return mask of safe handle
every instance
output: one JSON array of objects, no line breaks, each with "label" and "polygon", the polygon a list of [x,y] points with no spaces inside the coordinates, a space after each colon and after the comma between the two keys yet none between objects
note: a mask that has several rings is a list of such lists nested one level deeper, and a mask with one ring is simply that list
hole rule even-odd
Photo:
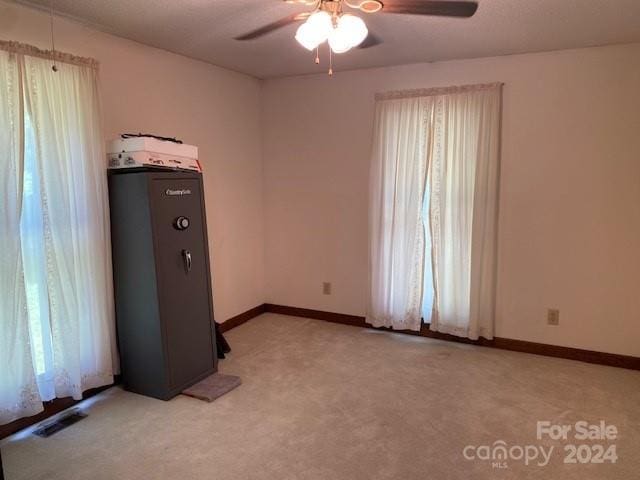
[{"label": "safe handle", "polygon": [[191,269],[192,265],[192,256],[190,251],[188,250],[182,250],[182,254],[185,266],[186,272],[189,273]]}]

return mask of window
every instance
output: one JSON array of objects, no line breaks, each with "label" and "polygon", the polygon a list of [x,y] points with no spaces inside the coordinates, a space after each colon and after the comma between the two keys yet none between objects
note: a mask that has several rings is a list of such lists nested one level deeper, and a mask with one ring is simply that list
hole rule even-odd
[{"label": "window", "polygon": [[370,183],[370,285],[367,321],[375,326],[420,330],[423,317],[432,330],[471,338],[492,337],[495,305],[499,147],[501,84],[473,86],[403,92],[380,96],[377,101]]},{"label": "window", "polygon": [[0,156],[0,216],[2,220],[0,258],[0,365],[10,367],[0,369],[0,425],[42,411],[42,401],[69,396],[80,399],[84,390],[111,383],[117,368],[106,181],[106,167],[98,106],[96,61],[61,55],[57,71],[53,71],[46,53],[28,46],[0,41],[0,142],[3,146]]}]

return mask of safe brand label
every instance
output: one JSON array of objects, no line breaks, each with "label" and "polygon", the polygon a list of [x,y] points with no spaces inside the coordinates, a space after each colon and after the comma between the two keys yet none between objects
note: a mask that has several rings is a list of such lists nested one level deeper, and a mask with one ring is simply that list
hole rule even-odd
[{"label": "safe brand label", "polygon": [[180,190],[167,189],[164,193],[168,196],[176,196],[191,195],[191,193],[192,193],[190,189],[178,189]]}]

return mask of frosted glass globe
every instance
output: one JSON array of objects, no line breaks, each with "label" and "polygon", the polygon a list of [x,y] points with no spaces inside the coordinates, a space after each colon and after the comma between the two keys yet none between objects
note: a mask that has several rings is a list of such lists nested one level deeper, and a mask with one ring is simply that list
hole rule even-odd
[{"label": "frosted glass globe", "polygon": [[319,46],[322,42],[326,41],[328,37],[333,29],[333,25],[331,17],[326,11],[319,11],[312,14],[297,30],[295,38],[303,47],[309,50],[312,50]]},{"label": "frosted glass globe", "polygon": [[313,30],[314,34],[320,43],[324,42],[328,37],[333,29],[333,24],[331,15],[325,11],[317,11],[308,18],[306,22]]},{"label": "frosted glass globe", "polygon": [[321,43],[318,39],[313,29],[309,24],[306,22],[299,26],[296,33],[295,38],[302,46],[308,50],[312,50],[318,46]]},{"label": "frosted glass globe", "polygon": [[364,41],[368,34],[368,30],[364,21],[360,18],[354,15],[348,14],[343,14],[338,21],[338,30],[344,30],[344,35],[346,36],[351,47],[355,47]]},{"label": "frosted glass globe", "polygon": [[329,36],[328,42],[333,52],[337,54],[343,53],[351,49],[352,46],[348,31],[339,26],[333,29]]}]

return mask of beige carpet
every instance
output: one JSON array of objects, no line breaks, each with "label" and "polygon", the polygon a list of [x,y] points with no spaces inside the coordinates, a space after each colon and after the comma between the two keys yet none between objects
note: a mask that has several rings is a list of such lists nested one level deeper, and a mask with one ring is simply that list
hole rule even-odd
[{"label": "beige carpet", "polygon": [[[227,333],[234,353],[221,363],[221,371],[241,376],[244,384],[211,404],[182,396],[166,403],[113,388],[100,395],[88,408],[88,418],[48,439],[22,435],[1,443],[8,480],[165,479],[347,479],[351,480],[394,479],[638,479],[640,470],[640,372],[368,330],[305,319],[266,314]],[[617,464],[563,464],[565,442],[536,441],[536,420],[569,425],[581,420],[614,424],[619,432],[617,440],[586,443],[617,444]],[[522,461],[508,460],[506,468],[493,468],[490,460],[466,460],[462,454],[466,445],[491,445],[501,439],[509,446],[556,446],[548,466],[522,465]]]}]

